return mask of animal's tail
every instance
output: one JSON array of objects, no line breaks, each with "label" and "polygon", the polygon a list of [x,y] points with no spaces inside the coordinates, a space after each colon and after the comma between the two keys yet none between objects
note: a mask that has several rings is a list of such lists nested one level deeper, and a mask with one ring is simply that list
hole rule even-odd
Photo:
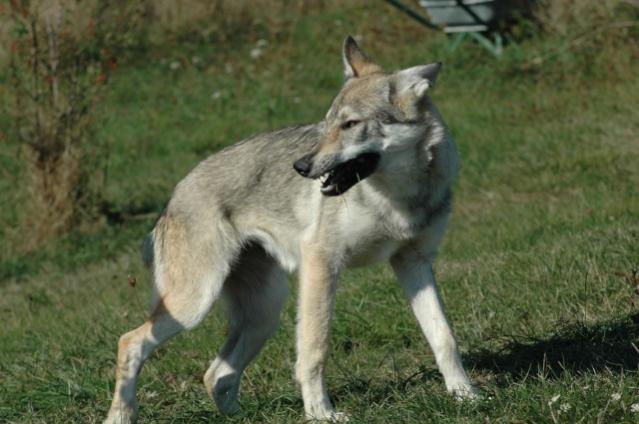
[{"label": "animal's tail", "polygon": [[155,243],[154,230],[146,235],[143,241],[142,248],[142,259],[145,265],[150,268],[152,266],[154,259],[154,241]]}]

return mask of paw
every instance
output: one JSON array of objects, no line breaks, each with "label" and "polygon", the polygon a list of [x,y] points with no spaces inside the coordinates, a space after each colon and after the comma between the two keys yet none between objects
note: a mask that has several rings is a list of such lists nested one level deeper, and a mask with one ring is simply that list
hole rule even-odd
[{"label": "paw", "polygon": [[458,385],[449,390],[457,401],[471,401],[479,399],[480,393],[476,388],[469,383],[465,383],[461,385]]},{"label": "paw", "polygon": [[205,384],[208,392],[215,402],[220,412],[225,415],[231,415],[236,413],[240,410],[240,405],[238,400],[239,386],[239,377],[235,374],[229,374],[222,377],[211,377],[208,373],[205,377]]},{"label": "paw", "polygon": [[349,415],[345,413],[332,410],[328,410],[321,413],[316,413],[312,415],[307,415],[307,419],[311,422],[322,422],[341,423],[345,423],[349,421]]},{"label": "paw", "polygon": [[104,421],[104,424],[131,424],[136,422],[138,415],[138,409],[137,404],[131,405],[117,404],[119,405],[112,405],[107,417]]},{"label": "paw", "polygon": [[214,392],[213,398],[220,412],[224,415],[232,415],[236,413],[240,410],[240,405],[238,399],[238,390],[237,386],[229,387],[217,387]]},{"label": "paw", "polygon": [[329,415],[328,422],[344,423],[349,421],[350,419],[349,415],[343,412],[338,412],[334,411]]}]

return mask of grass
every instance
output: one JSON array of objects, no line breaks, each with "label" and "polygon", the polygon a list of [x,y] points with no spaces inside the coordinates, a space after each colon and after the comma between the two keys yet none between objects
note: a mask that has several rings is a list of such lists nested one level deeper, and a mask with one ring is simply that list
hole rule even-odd
[{"label": "grass", "polygon": [[[139,243],[153,223],[152,212],[160,210],[174,186],[198,161],[223,146],[259,131],[321,119],[341,81],[339,46],[345,33],[363,34],[363,47],[390,69],[442,58],[446,64],[434,97],[455,136],[463,160],[452,220],[435,271],[470,374],[486,394],[476,403],[457,403],[447,394],[431,354],[387,266],[346,272],[338,292],[327,383],[337,407],[352,414],[352,422],[471,422],[638,422],[639,416],[630,406],[639,403],[639,312],[637,307],[639,278],[639,170],[639,113],[635,107],[639,86],[632,67],[637,52],[612,47],[598,50],[584,66],[582,52],[564,48],[560,39],[529,39],[510,45],[498,62],[469,44],[453,54],[447,50],[447,41],[403,20],[393,9],[353,8],[345,12],[330,8],[299,17],[283,35],[268,39],[263,56],[250,60],[251,43],[230,52],[221,46],[188,45],[187,50],[157,53],[121,69],[101,110],[99,137],[106,137],[111,149],[106,197],[115,216],[142,213],[140,221],[106,222],[89,231],[76,231],[28,255],[11,249],[11,227],[17,212],[5,204],[0,210],[5,227],[0,265],[0,317],[3,323],[0,350],[0,422],[97,422],[104,416],[110,403],[117,336],[144,321],[150,282],[139,258]],[[293,293],[283,314],[281,328],[245,374],[241,394],[242,412],[233,418],[222,418],[206,395],[200,378],[223,341],[224,315],[216,308],[195,331],[184,333],[157,351],[144,367],[138,389],[142,422],[301,422],[303,402],[291,375],[294,363],[295,279],[291,279]],[[18,168],[4,146],[0,159],[7,166],[0,184],[3,193],[11,189]]]}]

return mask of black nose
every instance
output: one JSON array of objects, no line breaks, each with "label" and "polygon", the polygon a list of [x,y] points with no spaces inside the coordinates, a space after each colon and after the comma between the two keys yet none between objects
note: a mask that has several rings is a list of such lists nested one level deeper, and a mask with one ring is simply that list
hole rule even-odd
[{"label": "black nose", "polygon": [[306,177],[308,176],[310,172],[312,167],[312,163],[309,156],[306,156],[296,161],[293,166],[294,168],[301,176]]}]

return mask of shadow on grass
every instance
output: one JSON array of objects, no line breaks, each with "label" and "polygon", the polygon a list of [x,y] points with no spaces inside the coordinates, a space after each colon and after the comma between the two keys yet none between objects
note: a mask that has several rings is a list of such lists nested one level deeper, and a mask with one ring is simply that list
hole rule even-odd
[{"label": "shadow on grass", "polygon": [[383,380],[378,380],[374,377],[367,379],[357,378],[351,375],[348,382],[331,390],[331,398],[334,402],[339,403],[354,395],[370,403],[382,403],[391,399],[400,399],[403,394],[409,391],[415,386],[421,386],[428,382],[435,382],[443,387],[443,380],[439,372],[436,368],[424,366],[420,366],[417,371],[410,375],[402,378]]},{"label": "shadow on grass", "polygon": [[546,339],[527,338],[523,340],[512,338],[497,350],[483,349],[464,355],[464,361],[468,368],[481,372],[491,372],[499,375],[497,383],[506,383],[507,378],[521,380],[531,376],[543,376],[547,378],[557,378],[564,372],[576,373],[589,371],[594,372],[606,370],[619,373],[638,369],[639,361],[639,313],[619,319],[592,324],[574,323],[560,327],[552,336]]}]

